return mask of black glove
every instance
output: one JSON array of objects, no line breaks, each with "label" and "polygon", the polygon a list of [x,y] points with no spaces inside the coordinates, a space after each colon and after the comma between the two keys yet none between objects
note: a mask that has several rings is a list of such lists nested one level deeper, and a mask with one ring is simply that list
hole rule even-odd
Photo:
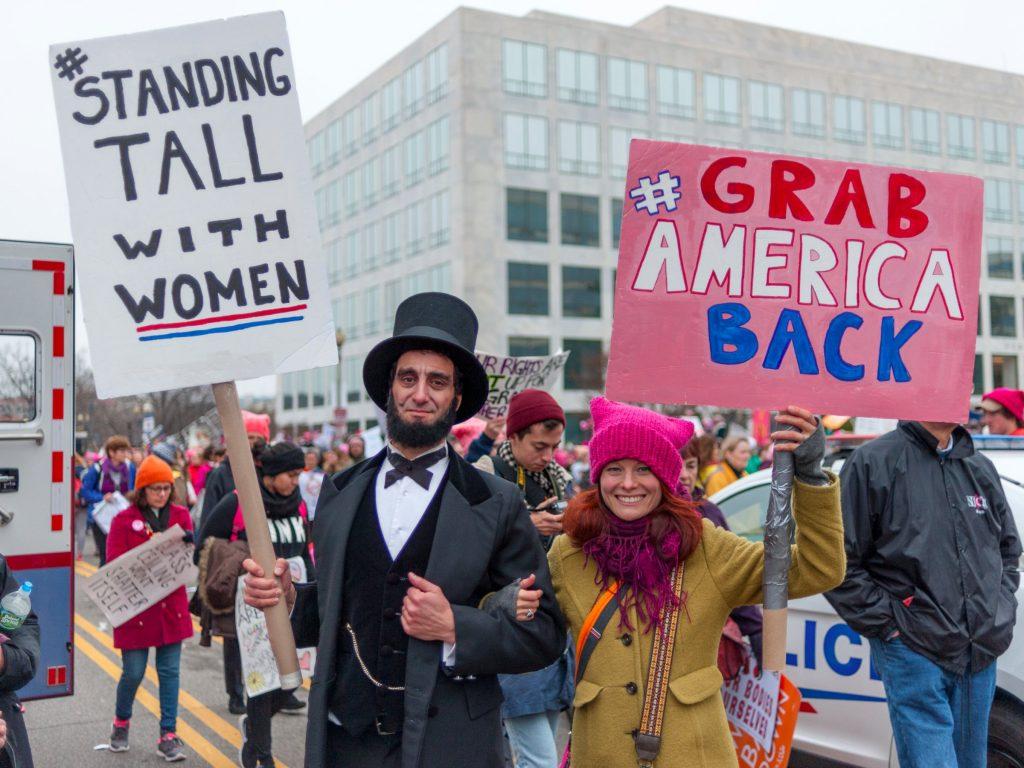
[{"label": "black glove", "polygon": [[793,453],[795,475],[798,480],[807,485],[821,486],[829,484],[829,478],[821,466],[825,453],[825,437],[822,425],[819,418],[817,428],[814,433],[798,446]]},{"label": "black glove", "polygon": [[763,671],[763,634],[759,632],[754,634],[748,635],[748,639],[750,643],[752,652],[757,663],[758,670]]},{"label": "black glove", "polygon": [[182,538],[183,542],[187,544],[192,544],[195,540],[193,531],[189,530],[184,531]]}]

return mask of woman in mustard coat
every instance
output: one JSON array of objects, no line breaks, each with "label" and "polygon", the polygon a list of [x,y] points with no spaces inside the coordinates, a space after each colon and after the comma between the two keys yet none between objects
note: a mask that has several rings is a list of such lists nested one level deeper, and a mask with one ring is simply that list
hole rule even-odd
[{"label": "woman in mustard coat", "polygon": [[[702,520],[691,502],[676,493],[681,464],[679,451],[692,435],[692,424],[598,397],[590,403],[596,430],[590,444],[592,478],[595,488],[577,496],[564,514],[563,534],[554,541],[548,558],[558,602],[575,637],[604,589],[614,582],[620,584],[618,608],[595,646],[575,693],[571,765],[575,768],[637,768],[638,758],[634,735],[640,727],[654,633],[661,616],[679,612],[660,743],[654,768],[727,768],[738,764],[720,693],[723,680],[716,663],[719,643],[728,614],[736,607],[762,601],[763,547]],[[773,435],[777,450],[793,451],[796,468],[793,503],[797,526],[789,577],[789,596],[797,598],[829,590],[841,582],[846,571],[838,479],[820,468],[825,442],[814,417],[803,409],[791,407],[777,418],[787,428]],[[525,621],[532,615],[536,591],[520,590],[516,613]],[[672,588],[672,572],[682,565],[682,601]]]}]

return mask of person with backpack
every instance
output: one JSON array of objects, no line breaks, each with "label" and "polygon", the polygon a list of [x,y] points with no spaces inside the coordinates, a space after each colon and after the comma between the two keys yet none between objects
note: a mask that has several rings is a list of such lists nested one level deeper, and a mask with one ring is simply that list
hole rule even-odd
[{"label": "person with backpack", "polygon": [[131,449],[130,443],[124,436],[116,435],[109,437],[104,446],[105,458],[93,464],[84,474],[79,494],[84,503],[88,505],[87,518],[88,525],[91,529],[98,555],[100,568],[107,563],[107,532],[93,519],[93,514],[100,502],[110,501],[116,492],[127,498],[135,483],[136,466],[128,460]]}]

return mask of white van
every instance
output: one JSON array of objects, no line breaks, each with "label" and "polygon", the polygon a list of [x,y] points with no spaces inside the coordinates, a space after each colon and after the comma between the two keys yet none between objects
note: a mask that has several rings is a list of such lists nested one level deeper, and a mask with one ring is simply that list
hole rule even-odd
[{"label": "white van", "polygon": [[[883,686],[870,661],[869,643],[842,621],[822,595],[790,601],[788,616],[786,674],[802,691],[802,703],[793,745],[794,750],[843,764],[871,768],[886,768],[898,766]],[[988,768],[1024,768],[1024,584],[1018,589],[1018,611],[1015,637],[1008,651],[998,660],[996,697],[990,718]],[[771,470],[763,470],[738,480],[712,497],[724,514],[733,531],[752,540],[762,541],[769,494]],[[1024,438],[979,438],[975,444],[993,462],[1003,478],[1003,487],[1019,531],[1024,531],[1024,462]],[[834,461],[829,466],[838,473],[841,461]]]},{"label": "white van", "polygon": [[72,469],[75,420],[74,385],[73,255],[71,245],[0,241],[0,551],[19,580],[33,582],[32,603],[40,623],[42,656],[35,678],[18,693],[23,700],[69,695],[73,692],[73,544]]}]

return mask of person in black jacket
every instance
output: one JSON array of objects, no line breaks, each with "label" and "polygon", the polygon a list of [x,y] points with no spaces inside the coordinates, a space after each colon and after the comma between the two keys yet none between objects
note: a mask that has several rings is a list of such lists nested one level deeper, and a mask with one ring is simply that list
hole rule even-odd
[{"label": "person in black jacket", "polygon": [[995,688],[995,661],[1011,643],[1017,605],[1015,594],[1019,581],[1020,539],[997,472],[989,459],[977,453],[966,429],[951,423],[901,421],[897,429],[859,448],[843,466],[841,480],[847,563],[846,581],[826,596],[842,618],[870,641],[873,661],[883,680],[900,763],[903,768],[942,766],[983,768],[986,763],[988,719]]},{"label": "person in black jacket", "polygon": [[[32,754],[23,715],[23,709],[16,692],[30,682],[34,676],[40,659],[40,631],[36,613],[32,611],[19,628],[5,632],[6,639],[0,645],[0,711],[6,724],[6,743],[0,750],[0,768],[33,768]],[[5,559],[0,555],[0,595],[4,596],[19,589],[20,583],[11,572]]]}]

